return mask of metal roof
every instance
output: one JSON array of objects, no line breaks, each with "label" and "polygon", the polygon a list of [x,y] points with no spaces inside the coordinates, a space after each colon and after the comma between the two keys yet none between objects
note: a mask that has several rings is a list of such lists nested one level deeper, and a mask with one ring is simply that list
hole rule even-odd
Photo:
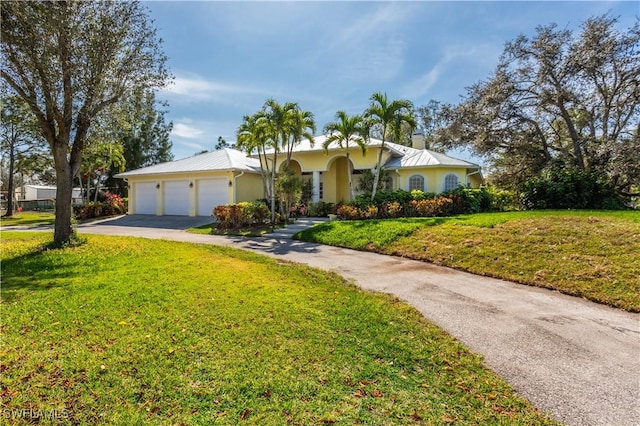
[{"label": "metal roof", "polygon": [[134,176],[140,176],[162,174],[169,174],[189,172],[224,171],[235,171],[260,172],[260,163],[257,159],[248,157],[243,153],[237,150],[228,148],[205,153],[182,159],[150,166],[134,170],[129,171],[115,175],[118,178],[126,178]]},{"label": "metal roof", "polygon": [[[385,148],[391,152],[391,158],[382,166],[387,169],[413,167],[446,166],[450,166],[474,168],[479,168],[479,165],[462,160],[437,152],[425,149],[417,149],[389,142],[385,142]],[[306,139],[301,142],[293,148],[293,153],[323,151],[323,145],[328,136],[327,134],[314,137],[313,147],[310,140]],[[379,147],[383,142],[379,139],[371,138],[366,146],[371,147]],[[328,147],[329,151],[341,150],[337,142],[332,142]],[[354,142],[350,143],[350,149],[358,150],[357,144]],[[273,149],[267,150],[267,154],[273,153]]]},{"label": "metal roof", "polygon": [[387,142],[384,147],[388,146],[394,155],[385,163],[383,167],[388,169],[401,168],[425,167],[434,166],[449,166],[473,168],[479,168],[479,165],[449,156],[441,153],[425,149],[417,149],[393,143]]}]

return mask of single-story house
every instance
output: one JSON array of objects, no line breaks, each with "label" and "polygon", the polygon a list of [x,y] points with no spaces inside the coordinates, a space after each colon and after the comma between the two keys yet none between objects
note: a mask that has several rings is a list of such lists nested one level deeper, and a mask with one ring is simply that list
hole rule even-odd
[{"label": "single-story house", "polygon": [[[250,157],[234,149],[228,148],[122,173],[115,177],[127,179],[129,188],[129,214],[210,216],[214,206],[245,201],[251,201],[265,197],[259,159]],[[419,190],[438,193],[461,186],[479,187],[483,180],[480,166],[436,152],[425,149],[422,135],[414,135],[412,147],[386,142],[383,149],[383,167],[390,172],[392,179],[392,189]],[[349,200],[346,154],[336,143],[332,143],[325,152],[323,145],[327,135],[314,137],[313,144],[307,139],[293,149],[290,166],[298,176],[313,181],[313,201],[337,202]],[[349,150],[354,189],[363,170],[373,170],[383,142],[371,138],[365,155],[355,143]],[[286,160],[286,154],[280,153],[277,159],[277,169],[281,170]]]},{"label": "single-story house", "polygon": [[[391,189],[420,190],[427,192],[439,193],[462,186],[477,188],[483,183],[480,165],[475,164],[426,149],[424,137],[420,134],[414,134],[412,140],[412,147],[386,142],[383,149],[382,168],[389,172],[392,180]],[[349,200],[349,194],[347,172],[347,162],[345,151],[334,141],[325,150],[322,145],[328,136],[323,135],[314,138],[313,144],[308,139],[293,148],[290,165],[296,174],[312,180],[314,190],[313,201],[339,202]],[[351,165],[353,188],[357,188],[359,177],[363,170],[371,170],[375,168],[382,144],[381,140],[371,139],[367,145],[367,149],[365,155],[354,141],[349,144],[349,153]],[[277,159],[277,166],[279,170],[283,167],[287,156],[280,152]],[[273,152],[268,156],[271,165]]]},{"label": "single-story house", "polygon": [[211,216],[214,206],[262,198],[264,194],[259,161],[233,149],[226,148],[183,159],[159,164],[118,174],[114,177],[125,179],[128,183],[129,191],[129,201],[128,214]]}]

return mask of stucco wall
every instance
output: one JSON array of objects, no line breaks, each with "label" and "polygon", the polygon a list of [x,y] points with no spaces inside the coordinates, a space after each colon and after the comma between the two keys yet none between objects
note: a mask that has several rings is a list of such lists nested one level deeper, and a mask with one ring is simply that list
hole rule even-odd
[{"label": "stucco wall", "polygon": [[[425,192],[439,193],[444,191],[444,183],[445,177],[449,174],[453,174],[457,176],[459,185],[466,186],[468,169],[464,168],[446,167],[432,167],[430,168],[422,168],[400,169],[397,174],[394,170],[390,170],[394,180],[394,188],[400,188],[405,190],[409,190],[409,179],[414,175],[421,175],[425,180]],[[469,176],[470,186],[478,188],[482,182],[480,176],[478,174]]]},{"label": "stucco wall", "polygon": [[[164,215],[165,193],[164,189],[167,182],[178,181],[187,181],[191,184],[188,188],[189,196],[189,203],[188,214],[196,217],[198,208],[197,203],[197,190],[200,181],[207,179],[218,179],[223,180],[223,187],[227,192],[226,204],[242,201],[251,201],[264,197],[260,175],[255,173],[247,173],[236,178],[241,172],[223,171],[219,172],[183,173],[128,177],[129,193],[128,214],[136,214],[136,198],[138,189],[142,183],[152,183],[154,188],[156,187],[156,215]],[[231,186],[227,182],[232,182]]]},{"label": "stucco wall", "polygon": [[246,173],[236,179],[236,186],[237,184],[235,202],[248,201],[253,201],[259,199],[265,198],[265,197],[261,175]]}]

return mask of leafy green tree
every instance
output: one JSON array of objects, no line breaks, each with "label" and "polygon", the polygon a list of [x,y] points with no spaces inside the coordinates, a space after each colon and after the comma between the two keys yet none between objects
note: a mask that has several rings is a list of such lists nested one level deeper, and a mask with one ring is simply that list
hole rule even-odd
[{"label": "leafy green tree", "polygon": [[353,187],[350,154],[350,143],[353,143],[361,149],[363,155],[366,155],[366,139],[367,135],[363,117],[360,115],[349,116],[345,111],[340,110],[336,112],[335,121],[329,123],[325,126],[324,131],[328,135],[323,144],[324,152],[328,151],[329,144],[336,142],[341,150],[345,151],[347,163],[347,172],[350,200],[353,200],[355,196]]},{"label": "leafy green tree", "polygon": [[226,141],[226,140],[221,137],[223,136],[219,136],[217,142],[214,149],[217,150],[219,150],[227,148],[232,148],[233,146]]},{"label": "leafy green tree", "polygon": [[398,141],[403,124],[408,125],[412,133],[417,124],[413,112],[413,105],[409,100],[401,99],[389,101],[386,93],[375,92],[370,99],[371,103],[364,115],[366,120],[369,120],[371,125],[375,131],[379,132],[382,141],[374,173],[374,182],[372,190],[371,199],[373,202],[378,185],[382,163],[383,150],[386,140],[392,136]]},{"label": "leafy green tree", "polygon": [[115,174],[173,160],[172,145],[170,134],[173,126],[172,122],[166,123],[165,118],[167,103],[156,99],[155,93],[151,90],[134,92],[115,108],[110,109],[108,120],[112,123],[108,126],[112,131],[111,140],[122,145],[123,149],[124,164],[116,162],[112,164],[105,185],[123,196],[127,195],[127,184],[121,179],[114,178]]},{"label": "leafy green tree", "polygon": [[291,168],[286,168],[277,176],[276,187],[276,191],[281,207],[281,212],[286,220],[293,205],[300,201],[300,198],[302,194],[303,182],[301,178],[296,176]]},{"label": "leafy green tree", "polygon": [[2,18],[1,41],[3,63],[1,75],[10,90],[25,101],[37,119],[42,136],[48,143],[53,155],[57,181],[56,215],[54,231],[54,244],[60,246],[72,242],[71,207],[73,181],[80,169],[87,139],[92,124],[109,106],[119,103],[132,88],[139,90],[164,86],[169,78],[165,65],[166,59],[160,48],[160,42],[144,7],[137,1],[126,2],[78,1],[56,2],[27,2],[5,1],[0,4]]},{"label": "leafy green tree", "polygon": [[451,146],[467,146],[490,161],[498,182],[512,187],[555,166],[597,173],[608,178],[618,191],[623,192],[640,182],[640,140],[638,136],[640,125],[640,20],[625,32],[617,28],[617,19],[604,15],[591,18],[584,22],[578,35],[555,24],[537,27],[534,37],[520,36],[507,44],[494,72],[490,78],[469,88],[465,99],[459,106],[443,109],[448,124],[442,135],[442,142]]},{"label": "leafy green tree", "polygon": [[418,127],[423,133],[425,138],[425,147],[428,149],[440,151],[444,151],[438,143],[439,142],[438,133],[445,123],[443,122],[444,118],[442,111],[447,105],[432,99],[425,105],[417,108],[416,112]]},{"label": "leafy green tree", "polygon": [[37,124],[33,115],[26,104],[18,97],[14,95],[2,97],[0,129],[0,146],[8,161],[7,174],[7,207],[5,217],[13,216],[14,205],[16,169],[23,169],[25,165],[25,159],[39,154],[42,150],[45,143],[37,132]]},{"label": "leafy green tree", "polygon": [[97,140],[89,140],[87,144],[83,158],[83,164],[82,171],[86,181],[85,193],[88,201],[91,193],[91,181],[95,182],[94,195],[94,201],[98,201],[99,193],[102,185],[113,168],[123,169],[126,161],[124,155],[124,148],[122,144],[103,139]]},{"label": "leafy green tree", "polygon": [[[375,175],[370,169],[364,169],[361,174],[359,182],[356,189],[363,192],[368,193],[372,193],[375,179]],[[377,184],[376,190],[378,191],[386,189],[391,185],[392,181],[392,177],[389,171],[385,169],[381,169]]]}]

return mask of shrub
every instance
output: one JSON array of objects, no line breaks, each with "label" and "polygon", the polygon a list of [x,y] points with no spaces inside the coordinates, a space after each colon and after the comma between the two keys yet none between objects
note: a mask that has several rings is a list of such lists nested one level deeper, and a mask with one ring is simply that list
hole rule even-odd
[{"label": "shrub", "polygon": [[412,194],[402,189],[396,190],[381,190],[377,192],[373,201],[371,201],[371,194],[367,193],[361,194],[355,197],[349,204],[357,207],[361,210],[365,211],[369,209],[369,207],[374,206],[380,208],[395,202],[404,205],[412,200]]},{"label": "shrub", "polygon": [[453,190],[447,191],[441,195],[452,198],[454,202],[454,209],[456,214],[466,214],[490,211],[491,209],[491,194],[484,188],[479,189],[459,187]]},{"label": "shrub", "polygon": [[517,210],[520,205],[518,201],[518,196],[515,191],[499,189],[495,187],[488,187],[487,190],[490,195],[490,211],[506,211]]},{"label": "shrub", "polygon": [[520,201],[523,209],[624,209],[624,200],[616,192],[605,176],[600,175],[594,172],[567,168],[557,168],[543,172],[541,176],[528,179],[520,187]]},{"label": "shrub", "polygon": [[390,203],[386,206],[386,210],[389,217],[394,218],[401,217],[402,215],[403,210],[403,206],[401,203],[397,202],[393,201],[395,202]]},{"label": "shrub", "polygon": [[379,208],[375,206],[369,206],[366,210],[362,211],[362,215],[367,219],[374,219],[378,217]]},{"label": "shrub", "polygon": [[260,201],[244,202],[234,204],[216,206],[213,210],[213,215],[217,221],[216,227],[220,229],[237,229],[248,226],[262,225],[269,216],[270,213],[266,205]]},{"label": "shrub", "polygon": [[414,200],[410,202],[415,211],[415,216],[424,217],[447,216],[453,214],[454,199],[447,197],[437,197],[432,199]]},{"label": "shrub", "polygon": [[388,204],[393,202],[397,202],[403,204],[410,202],[412,199],[412,195],[410,192],[400,189],[395,190],[382,190],[377,192],[374,199],[374,205],[379,206],[383,204]]},{"label": "shrub", "polygon": [[332,213],[334,207],[334,203],[330,203],[322,201],[318,201],[320,202],[308,204],[307,208],[306,215],[310,217],[325,217]]},{"label": "shrub", "polygon": [[410,193],[412,201],[413,200],[414,200],[432,199],[436,197],[436,194],[431,192],[426,192],[426,193],[421,190],[412,190]]},{"label": "shrub", "polygon": [[260,201],[254,201],[252,202],[246,202],[238,203],[243,206],[244,213],[247,217],[251,225],[252,224],[261,224],[265,222],[270,216],[270,212],[267,206],[264,202]]},{"label": "shrub", "polygon": [[351,205],[345,204],[338,207],[336,212],[337,216],[341,219],[346,220],[353,220],[362,219],[364,216],[363,212],[358,207]]},{"label": "shrub", "polygon": [[73,207],[74,216],[78,219],[83,220],[123,214],[126,212],[126,207],[121,197],[116,194],[105,193],[105,201],[91,202],[81,205]]}]

